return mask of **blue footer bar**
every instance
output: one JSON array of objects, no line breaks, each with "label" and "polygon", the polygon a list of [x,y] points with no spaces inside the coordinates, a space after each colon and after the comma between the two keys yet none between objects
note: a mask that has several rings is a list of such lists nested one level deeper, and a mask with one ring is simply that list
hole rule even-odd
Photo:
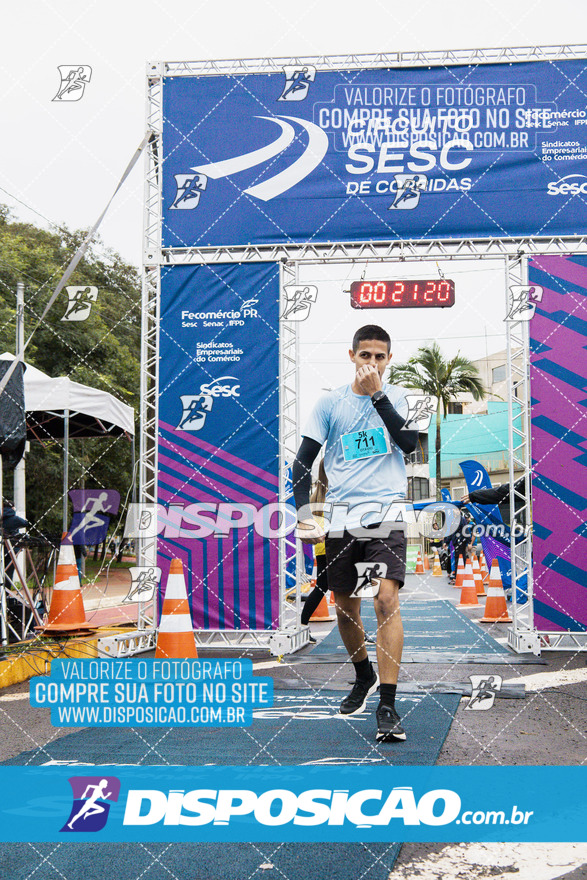
[{"label": "blue footer bar", "polygon": [[74,765],[30,767],[0,767],[2,792],[0,839],[4,841],[78,841],[210,841],[362,842],[423,841],[583,841],[587,815],[587,767],[443,767],[283,766],[279,767]]}]

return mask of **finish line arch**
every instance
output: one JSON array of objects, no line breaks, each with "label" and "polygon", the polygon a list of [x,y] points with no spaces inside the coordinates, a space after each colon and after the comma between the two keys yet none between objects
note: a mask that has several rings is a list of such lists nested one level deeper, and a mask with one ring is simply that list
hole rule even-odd
[{"label": "finish line arch", "polygon": [[[192,451],[198,446],[199,498],[222,483],[220,504],[246,505],[243,481],[254,475],[266,503],[287,500],[286,471],[298,444],[297,334],[295,321],[284,320],[284,287],[296,282],[299,263],[473,258],[503,262],[506,290],[535,281],[532,273],[549,272],[547,261],[587,252],[580,190],[551,195],[548,184],[564,189],[558,178],[586,171],[587,127],[576,126],[579,150],[564,160],[547,145],[550,122],[577,111],[568,95],[562,97],[559,79],[587,77],[585,47],[508,50],[413,55],[150,65],[148,78],[149,126],[153,133],[146,180],[141,409],[141,499],[173,504],[174,494],[156,487],[162,476],[188,486]],[[200,643],[222,646],[270,644],[277,654],[299,648],[306,638],[284,596],[287,558],[293,552],[291,537],[253,539],[247,552],[222,547],[223,536],[207,536],[211,557],[189,566],[213,572],[198,585]],[[578,626],[565,632],[563,618],[547,611],[560,605],[572,565],[561,544],[551,560],[547,546],[553,535],[544,537],[542,566],[563,584],[560,597],[541,569],[543,593],[536,627],[530,537],[516,547],[512,578],[527,578],[528,601],[515,607],[509,643],[517,650],[587,647],[585,604],[577,595],[569,617]],[[507,321],[510,424],[510,483],[516,468],[530,477],[533,422],[530,407],[530,333],[526,321]],[[256,363],[250,349],[239,375],[238,349],[247,350],[253,336],[274,377],[256,402],[267,409],[254,427],[255,406],[235,389],[243,373],[254,378]],[[419,101],[420,116],[366,113],[366,100],[397,100],[400,88]],[[474,140],[499,118],[486,103],[491,99],[509,101],[503,142],[477,148]],[[401,139],[401,118],[421,127],[425,119],[445,122],[434,146]],[[218,401],[240,404],[251,431],[235,449]],[[455,100],[455,76],[463,91],[474,86],[473,99],[484,104],[450,115],[447,100]],[[344,132],[327,109],[338,99],[363,111],[349,117]],[[178,337],[182,323],[195,323],[202,361]],[[198,420],[172,410],[181,397],[197,398]],[[294,136],[277,151],[274,118],[294,128]],[[202,417],[218,431],[227,429],[218,446],[198,432]],[[549,381],[564,384],[571,372],[553,358]],[[166,396],[184,374],[192,385],[172,403]],[[512,409],[517,394],[525,403],[520,431],[513,426]],[[154,564],[155,542],[142,542],[142,561]],[[516,119],[532,144],[525,154],[516,138]],[[232,587],[213,579],[227,561]],[[236,125],[243,138],[222,139],[218,134]],[[560,435],[577,429],[561,411]],[[246,449],[263,449],[260,463],[247,460]],[[329,147],[317,161],[324,143],[316,129],[322,121]],[[495,91],[498,79],[509,84],[503,99]],[[558,324],[566,329],[564,301]],[[516,200],[503,198],[518,186]],[[510,167],[514,152],[520,175]],[[552,174],[555,161],[566,173]],[[197,284],[197,308],[190,308]],[[243,315],[247,307],[264,315]],[[569,197],[554,209],[553,199]],[[248,296],[252,286],[264,296]],[[260,335],[250,328],[259,319]],[[522,499],[530,514],[530,497]]]}]

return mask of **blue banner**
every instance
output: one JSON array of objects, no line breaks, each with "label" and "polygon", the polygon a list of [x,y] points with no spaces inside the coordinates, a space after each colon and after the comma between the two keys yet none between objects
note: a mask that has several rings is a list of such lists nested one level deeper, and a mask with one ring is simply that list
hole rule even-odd
[{"label": "blue banner", "polygon": [[[105,842],[110,841],[202,841],[215,842],[248,841],[374,842],[381,841],[581,841],[584,835],[587,803],[587,767],[347,767],[248,767],[148,767],[117,765],[83,767],[78,765],[66,767],[0,767],[0,780],[4,794],[0,810],[0,840],[9,841]],[[564,792],[563,798],[548,795],[554,792]]]},{"label": "blue banner", "polygon": [[270,526],[278,517],[279,463],[278,459],[279,369],[279,269],[275,263],[179,267],[162,269],[160,334],[159,396],[158,501],[169,509],[168,521],[158,543],[163,591],[171,558],[180,558],[187,576],[193,623],[196,629],[276,629],[279,621],[278,570],[278,539]]},{"label": "blue banner", "polygon": [[163,246],[168,247],[241,245],[262,243],[569,235],[587,232],[584,205],[587,188],[587,63],[583,60],[402,69],[318,71],[308,66],[285,66],[283,73],[163,78]]}]

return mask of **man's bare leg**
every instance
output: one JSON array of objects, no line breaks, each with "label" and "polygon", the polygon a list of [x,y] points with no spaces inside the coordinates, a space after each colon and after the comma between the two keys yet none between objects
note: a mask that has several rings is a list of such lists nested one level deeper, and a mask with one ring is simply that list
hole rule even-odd
[{"label": "man's bare leg", "polygon": [[403,648],[403,626],[401,618],[399,600],[399,582],[392,579],[381,579],[379,592],[374,601],[375,610],[378,624],[377,635],[377,655],[379,674],[382,683],[397,684]]},{"label": "man's bare leg", "polygon": [[357,663],[367,658],[367,652],[365,644],[365,634],[360,612],[361,599],[352,597],[347,594],[335,593],[335,598],[338,626],[343,643],[352,661]]},{"label": "man's bare leg", "polygon": [[393,579],[381,579],[380,588],[374,602],[378,624],[377,639],[377,652],[380,680],[380,703],[376,712],[378,731],[375,739],[379,742],[403,741],[407,738],[395,706],[396,689],[403,648],[403,626],[401,618],[399,602],[399,582]]},{"label": "man's bare leg", "polygon": [[365,635],[360,613],[360,604],[361,600],[342,593],[335,593],[335,597],[339,630],[344,644],[355,667],[356,680],[351,692],[341,703],[340,712],[344,715],[354,715],[362,713],[366,707],[368,697],[377,690],[379,679],[377,674],[369,660],[365,644]]}]

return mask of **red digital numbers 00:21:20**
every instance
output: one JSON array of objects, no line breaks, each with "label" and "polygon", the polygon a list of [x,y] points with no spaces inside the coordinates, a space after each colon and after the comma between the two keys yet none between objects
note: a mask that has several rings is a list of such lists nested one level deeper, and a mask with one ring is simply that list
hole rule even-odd
[{"label": "red digital numbers 00:21:20", "polygon": [[411,308],[426,307],[431,308],[438,307],[442,308],[454,306],[455,300],[455,288],[454,281],[447,279],[439,279],[417,280],[410,279],[406,280],[370,281],[359,281],[351,283],[350,294],[352,307],[358,309],[383,308]]}]

